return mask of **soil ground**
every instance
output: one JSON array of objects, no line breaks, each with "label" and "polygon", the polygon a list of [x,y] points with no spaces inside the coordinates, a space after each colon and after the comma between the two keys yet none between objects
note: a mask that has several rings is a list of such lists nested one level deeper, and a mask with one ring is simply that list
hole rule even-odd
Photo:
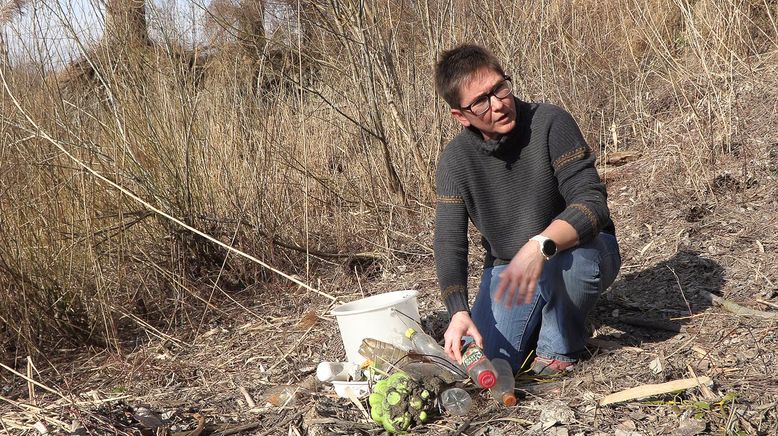
[{"label": "soil ground", "polygon": [[[723,170],[711,184],[720,190],[716,205],[674,204],[639,194],[640,185],[625,174],[647,171],[641,159],[612,170],[608,184],[612,212],[618,225],[624,265],[616,284],[603,296],[592,318],[591,356],[564,377],[542,384],[520,377],[521,400],[516,408],[500,408],[483,393],[471,388],[476,404],[467,417],[439,417],[414,432],[432,434],[492,435],[529,433],[548,434],[771,434],[778,434],[778,372],[776,320],[735,314],[708,301],[702,294],[709,292],[773,316],[778,315],[778,278],[773,268],[778,262],[778,211],[776,190],[778,175],[778,143],[766,148],[766,177],[751,186]],[[313,372],[318,361],[343,359],[336,321],[329,315],[330,301],[300,288],[280,285],[271,296],[226,310],[224,321],[198,333],[190,343],[159,334],[121,356],[115,353],[79,354],[65,361],[36,362],[42,373],[34,377],[68,398],[59,398],[41,387],[35,388],[38,408],[20,405],[29,403],[28,385],[18,377],[4,378],[3,424],[7,433],[26,433],[18,428],[38,421],[50,429],[86,426],[94,434],[141,434],[143,414],[172,422],[171,434],[380,434],[351,400],[337,398],[330,386],[314,383]],[[439,339],[445,329],[446,315],[437,295],[431,258],[396,266],[370,281],[360,282],[365,294],[401,289],[417,289],[425,329]],[[709,376],[714,383],[707,393],[698,389],[601,408],[597,401],[606,395],[631,387],[694,376]],[[356,278],[336,296],[344,302],[363,296]],[[297,389],[292,401],[286,402],[282,387]],[[202,419],[202,433],[186,433],[197,430],[198,419]],[[347,285],[349,278],[335,277]],[[479,260],[473,257],[474,272]]]}]

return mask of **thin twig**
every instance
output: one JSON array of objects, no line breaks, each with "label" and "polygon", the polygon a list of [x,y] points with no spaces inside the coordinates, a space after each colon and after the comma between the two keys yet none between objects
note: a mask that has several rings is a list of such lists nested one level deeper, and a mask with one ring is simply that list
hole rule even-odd
[{"label": "thin twig", "polygon": [[266,371],[269,371],[275,368],[289,356],[290,353],[296,349],[307,335],[308,335],[315,325],[313,326],[309,327],[293,346],[279,359]]},{"label": "thin twig", "polygon": [[72,405],[73,401],[65,396],[61,393],[38,382],[31,379],[25,375],[16,371],[13,369],[2,363],[0,363],[0,367],[7,370],[17,376],[51,393],[56,395],[67,402],[67,403]]},{"label": "thin twig", "polygon": [[683,288],[680,282],[680,280],[674,269],[669,266],[666,267],[671,271],[675,278],[680,292],[688,310],[690,316],[694,316],[692,310],[683,290]]},{"label": "thin twig", "polygon": [[767,301],[761,299],[757,299],[756,301],[761,304],[777,309],[778,309],[778,304],[777,304]]},{"label": "thin twig", "polygon": [[766,312],[745,307],[731,301],[715,295],[707,291],[700,289],[699,292],[705,299],[720,306],[726,310],[738,316],[745,316],[756,317],[771,320],[778,320],[778,312]]}]

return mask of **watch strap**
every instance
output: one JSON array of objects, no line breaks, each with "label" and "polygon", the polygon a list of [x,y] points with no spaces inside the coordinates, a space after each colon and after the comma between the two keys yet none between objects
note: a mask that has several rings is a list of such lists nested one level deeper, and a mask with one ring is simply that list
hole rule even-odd
[{"label": "watch strap", "polygon": [[545,242],[552,239],[540,234],[530,238],[530,240],[537,241],[539,246],[539,249],[541,253],[546,260],[548,260],[556,254],[556,253],[549,255],[546,254],[543,249]]}]

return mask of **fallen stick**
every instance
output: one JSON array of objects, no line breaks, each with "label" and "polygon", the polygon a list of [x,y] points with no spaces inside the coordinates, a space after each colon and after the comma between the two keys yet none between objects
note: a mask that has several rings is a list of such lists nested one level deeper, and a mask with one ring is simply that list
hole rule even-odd
[{"label": "fallen stick", "polygon": [[659,384],[650,384],[638,386],[609,395],[600,400],[599,404],[602,406],[634,400],[687,389],[712,382],[710,378],[706,376],[701,377],[682,379]]},{"label": "fallen stick", "polygon": [[700,295],[710,302],[718,305],[722,307],[726,310],[736,315],[741,316],[759,317],[760,318],[772,320],[778,320],[778,312],[768,312],[747,308],[731,301],[715,295],[705,290],[699,290]]},{"label": "fallen stick", "polygon": [[[711,401],[717,398],[710,389],[707,384],[700,384],[699,387],[704,399]],[[698,377],[695,372],[691,365],[687,364],[688,369],[693,378],[698,379]]]},{"label": "fallen stick", "polygon": [[247,405],[249,409],[253,409],[257,406],[255,402],[245,387],[241,386],[239,386],[239,390],[244,397],[247,403]]},{"label": "fallen stick", "polygon": [[778,309],[778,304],[777,304],[767,301],[761,299],[757,299],[756,301],[761,304]]}]

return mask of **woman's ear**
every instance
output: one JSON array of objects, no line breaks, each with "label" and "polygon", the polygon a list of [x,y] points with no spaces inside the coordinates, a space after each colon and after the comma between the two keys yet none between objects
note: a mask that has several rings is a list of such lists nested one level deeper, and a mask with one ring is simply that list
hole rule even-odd
[{"label": "woman's ear", "polygon": [[451,108],[450,111],[453,117],[464,127],[469,127],[471,124],[469,120],[465,115],[460,109]]}]

